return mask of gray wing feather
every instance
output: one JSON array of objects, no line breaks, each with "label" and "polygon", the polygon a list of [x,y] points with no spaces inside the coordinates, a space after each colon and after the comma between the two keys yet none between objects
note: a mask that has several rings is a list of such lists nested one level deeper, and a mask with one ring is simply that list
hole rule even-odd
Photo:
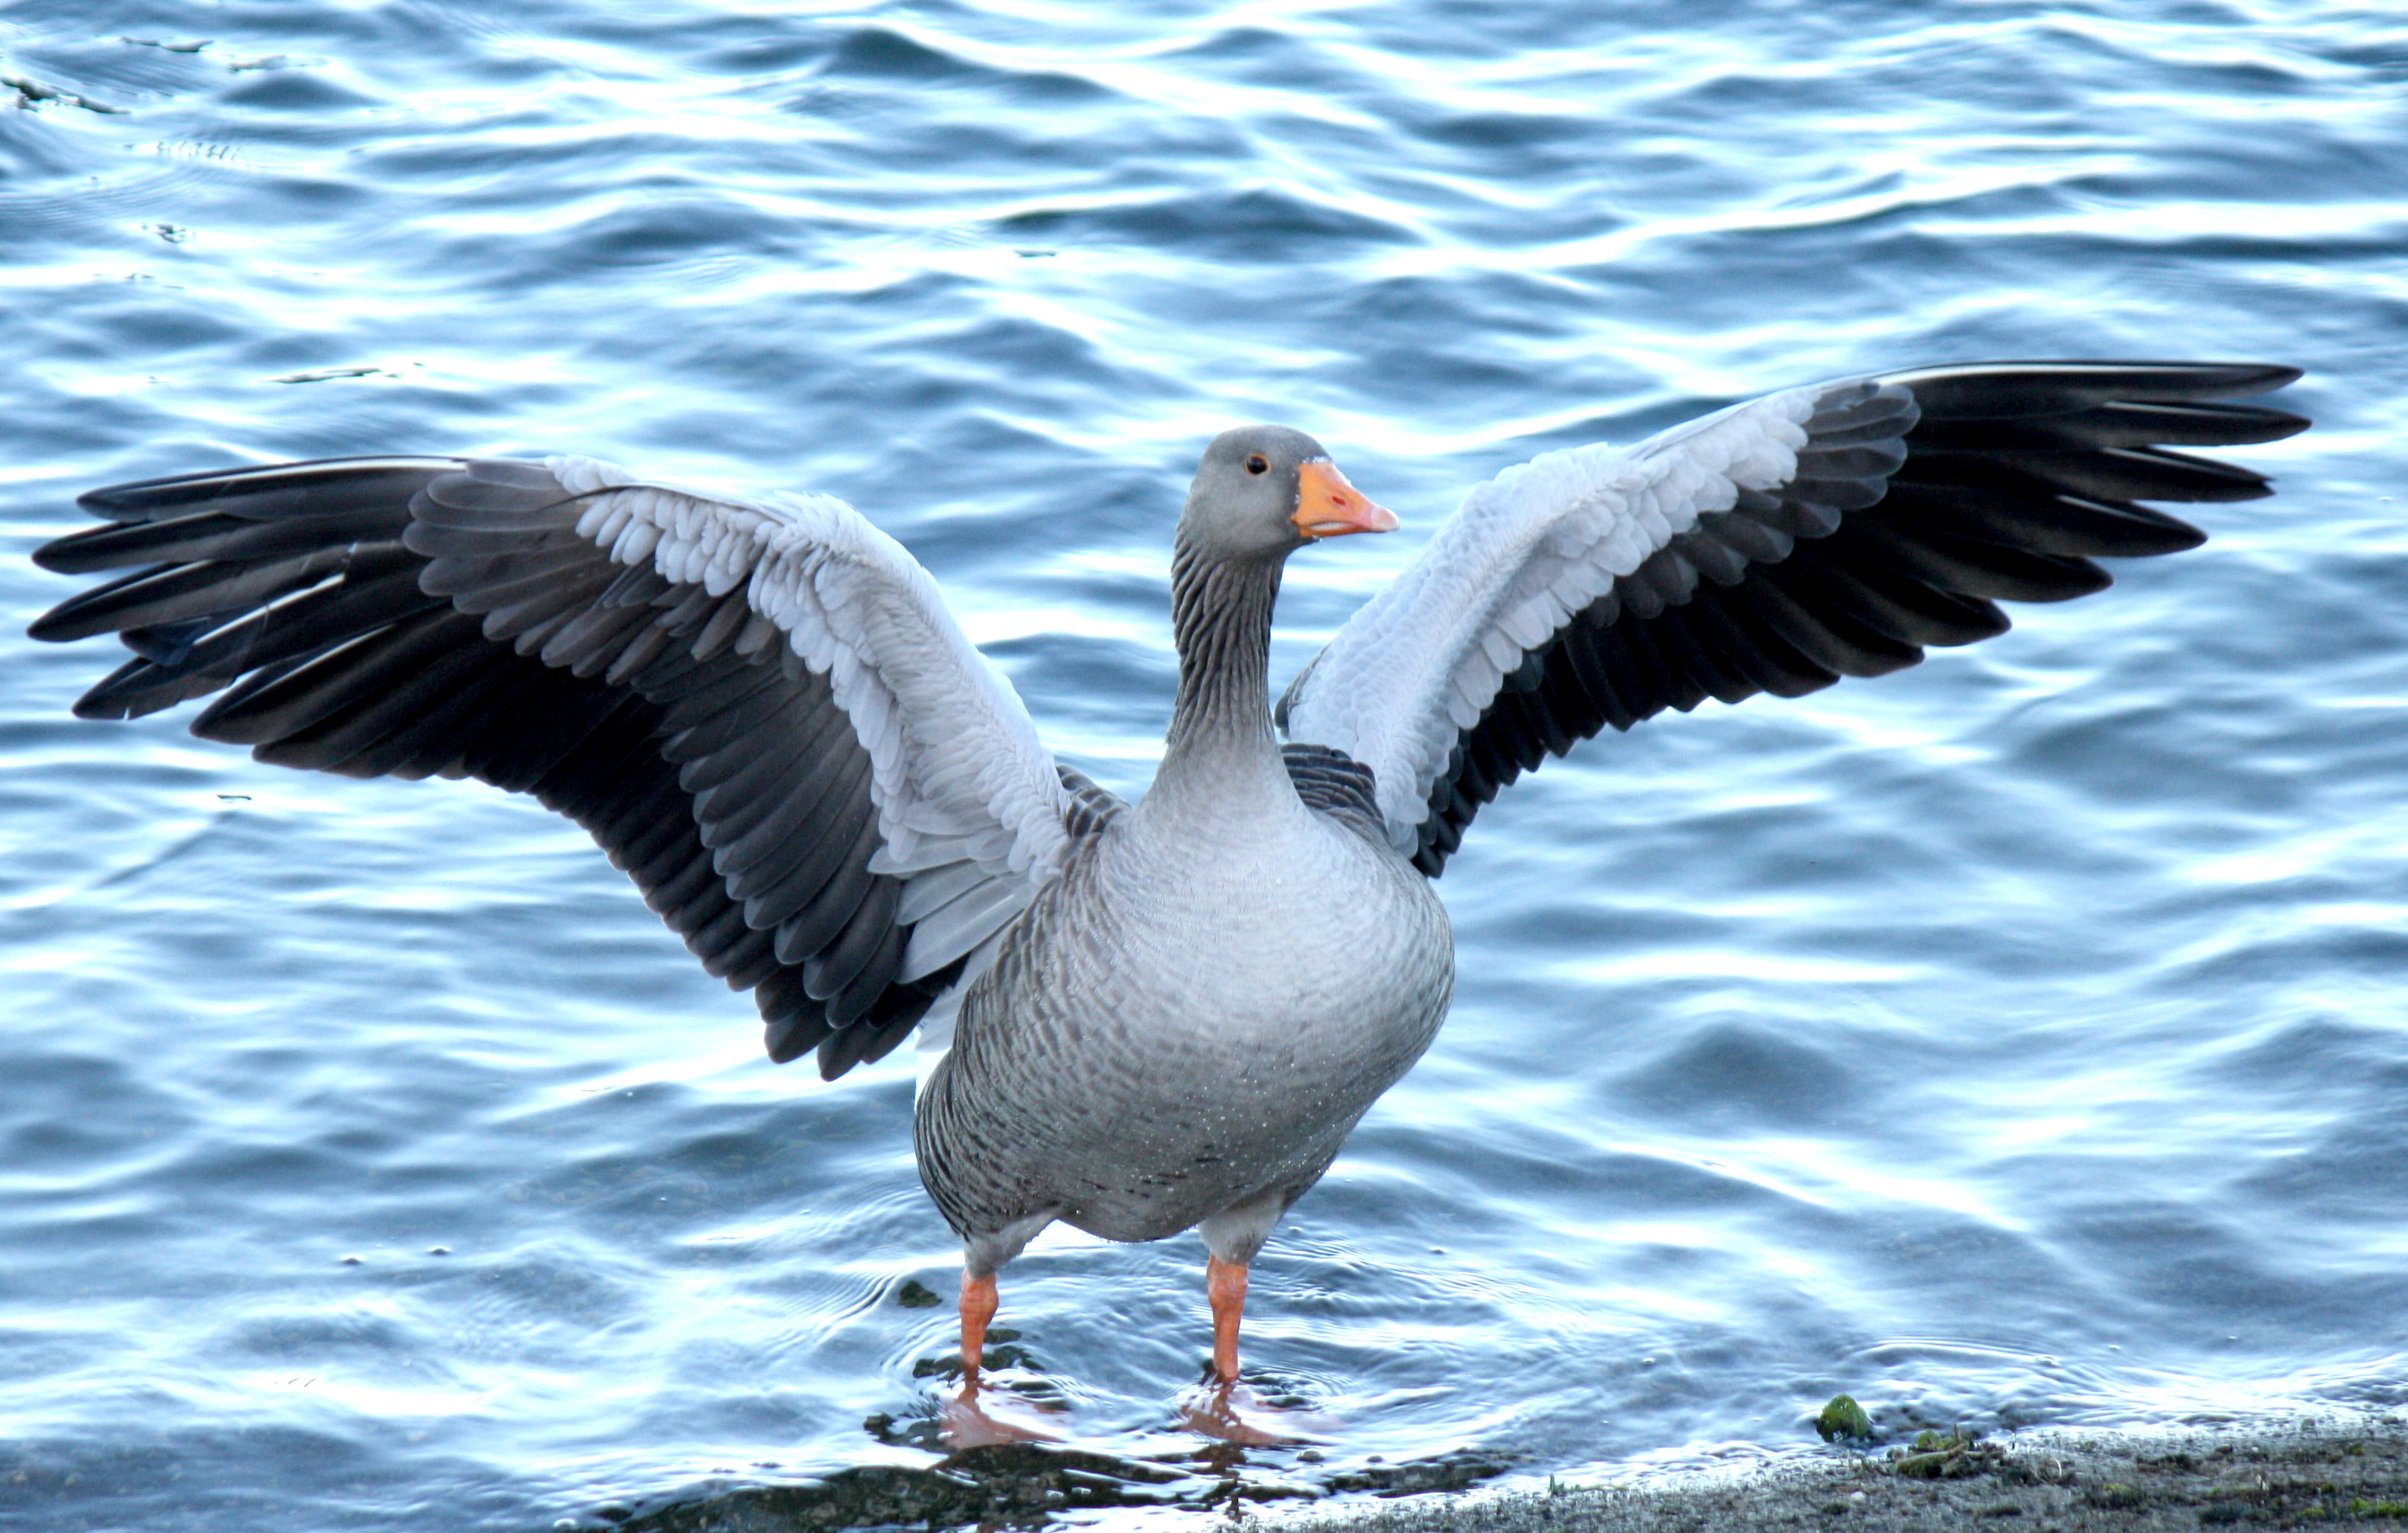
[{"label": "gray wing feather", "polygon": [[[202,737],[250,745],[262,760],[358,776],[470,776],[532,795],[586,826],[711,972],[756,994],[775,1059],[816,1047],[830,1077],[892,1049],[1047,873],[1074,804],[1007,691],[982,670],[909,557],[840,505],[819,496],[781,510],[628,483],[603,465],[401,458],[339,461],[190,476],[96,491],[82,503],[112,524],[55,541],[36,557],[71,574],[141,566],[63,604],[33,628],[49,640],[121,631],[136,657],[85,695],[79,714],[124,719],[221,692],[193,726]],[[889,828],[908,819],[987,856],[944,861],[939,839]],[[973,743],[920,764],[911,729]],[[943,928],[915,949],[914,919],[933,915]],[[916,867],[879,867],[900,844]],[[979,760],[980,747],[1027,759]]]},{"label": "gray wing feather", "polygon": [[2308,424],[2286,411],[2220,402],[2283,387],[2298,370],[2272,365],[2132,363],[2006,363],[1923,370],[1794,390],[1721,411],[1621,451],[1599,446],[1544,455],[1476,490],[1411,569],[1350,622],[1288,690],[1279,718],[1292,739],[1332,746],[1372,767],[1388,838],[1435,877],[1480,808],[1520,774],[1610,725],[1622,730],[1662,710],[1767,693],[1787,696],[1916,664],[1928,647],[1966,644],[2006,630],[1997,600],[2067,600],[2110,583],[2094,557],[2158,554],[2196,546],[2202,533],[2138,501],[2218,501],[2269,494],[2266,479],[2246,469],[2162,450],[2163,444],[2229,445],[2278,439]]}]

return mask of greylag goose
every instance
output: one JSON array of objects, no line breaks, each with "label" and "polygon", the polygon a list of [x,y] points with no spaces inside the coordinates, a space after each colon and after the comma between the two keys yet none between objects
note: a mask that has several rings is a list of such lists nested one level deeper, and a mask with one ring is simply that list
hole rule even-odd
[{"label": "greylag goose", "polygon": [[2303,428],[2300,416],[2227,401],[2280,388],[2299,374],[2273,365],[1997,363],[1867,377],[1767,394],[1624,448],[1549,451],[1473,489],[1405,572],[1349,621],[1271,709],[1266,659],[1283,561],[1312,541],[1394,527],[1308,435],[1273,425],[1229,430],[1206,448],[1176,528],[1172,580],[1180,683],[1165,756],[1150,791],[1127,804],[1052,758],[1012,689],[965,638],[921,566],[846,504],[821,494],[752,502],[655,484],[599,461],[391,456],[212,471],[93,491],[80,504],[110,524],[50,542],[36,559],[62,574],[132,568],[40,618],[36,637],[65,641],[118,630],[134,656],[78,702],[83,718],[127,719],[223,690],[191,727],[267,762],[364,777],[470,777],[537,798],[584,825],[710,971],[756,997],[774,1061],[814,1051],[826,1079],[883,1055],[932,1012],[953,1019],[953,1043],[919,1095],[914,1138],[923,1182],[965,1248],[960,1315],[965,1398],[973,1395],[998,1270],[1054,1220],[1122,1242],[1202,1231],[1219,1381],[1233,1382],[1247,1268],[1279,1217],[1326,1171],[1356,1121],[1429,1045],[1451,998],[1452,933],[1431,885],[1479,809],[1521,773],[1598,732],[1714,699],[1797,695],[2005,631],[1997,600],[2063,600],[2110,583],[2093,557],[2168,553],[2200,542],[2197,529],[2136,502],[2235,500],[2269,493],[2261,475],[2161,448],[2265,442]]}]

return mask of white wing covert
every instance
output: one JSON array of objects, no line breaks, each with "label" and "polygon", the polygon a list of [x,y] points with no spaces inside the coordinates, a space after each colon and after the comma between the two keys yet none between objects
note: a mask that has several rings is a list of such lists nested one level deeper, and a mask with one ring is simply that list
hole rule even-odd
[{"label": "white wing covert", "polygon": [[[932,579],[908,551],[842,501],[827,495],[790,495],[763,506],[639,483],[611,465],[556,456],[545,466],[571,494],[588,497],[577,531],[624,566],[649,561],[659,580],[723,598],[741,585],[750,624],[774,624],[810,672],[823,675],[872,765],[868,795],[877,810],[881,844],[867,865],[870,872],[903,878],[896,921],[913,928],[899,977],[915,981],[964,956],[1030,902],[1037,885],[1055,870],[1068,837],[1063,823],[1070,794],[1018,695],[958,628]],[[769,637],[756,628],[733,639],[738,652]]]},{"label": "white wing covert", "polygon": [[1736,406],[1623,450],[1598,444],[1544,454],[1474,489],[1406,572],[1353,617],[1287,690],[1278,719],[1290,740],[1335,748],[1371,769],[1390,841],[1435,877],[1478,809],[1522,771],[1598,732],[1713,697],[1734,703],[1761,691],[1787,696],[1915,664],[1926,646],[1971,643],[2009,626],[1993,599],[2060,600],[2109,583],[2092,556],[2154,554],[2196,546],[2202,533],[2134,501],[2247,499],[2269,492],[2261,475],[2157,447],[2270,441],[2306,425],[2285,411],[2205,402],[2282,387],[2297,370],[2249,365],[2014,363],[1933,369],[1792,389]]}]

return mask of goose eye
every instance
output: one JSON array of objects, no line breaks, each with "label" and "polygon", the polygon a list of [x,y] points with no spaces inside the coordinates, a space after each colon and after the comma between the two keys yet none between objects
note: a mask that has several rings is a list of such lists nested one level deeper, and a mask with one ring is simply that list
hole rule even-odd
[{"label": "goose eye", "polygon": [[1259,453],[1249,456],[1245,461],[1245,468],[1251,474],[1259,475],[1268,471],[1268,465],[1266,457]]}]

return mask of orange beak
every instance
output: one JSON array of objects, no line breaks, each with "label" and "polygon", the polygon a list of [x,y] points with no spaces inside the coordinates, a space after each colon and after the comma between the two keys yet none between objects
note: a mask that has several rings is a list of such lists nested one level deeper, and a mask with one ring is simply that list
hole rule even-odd
[{"label": "orange beak", "polygon": [[1397,516],[1358,492],[1326,457],[1305,461],[1298,468],[1298,505],[1291,520],[1301,535],[1314,540],[1354,533],[1380,533],[1393,530],[1399,525]]}]

